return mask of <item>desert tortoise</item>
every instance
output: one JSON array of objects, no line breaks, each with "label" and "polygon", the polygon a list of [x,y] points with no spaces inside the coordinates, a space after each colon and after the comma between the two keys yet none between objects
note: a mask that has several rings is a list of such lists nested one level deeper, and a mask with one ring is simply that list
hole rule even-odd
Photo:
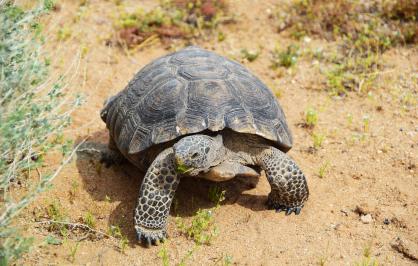
[{"label": "desert tortoise", "polygon": [[286,122],[284,113],[270,90],[263,83],[240,64],[198,47],[192,46],[155,60],[137,73],[124,90],[107,100],[101,112],[101,117],[109,130],[109,150],[104,153],[102,159],[108,164],[120,161],[124,158],[146,172],[140,188],[138,203],[133,217],[138,240],[148,245],[157,244],[166,238],[166,221],[175,192],[182,176],[195,176],[217,181],[228,180],[238,175],[249,176],[258,176],[263,169],[272,188],[267,203],[269,208],[299,214],[309,194],[305,176],[293,160],[285,154],[292,146],[292,137]]}]

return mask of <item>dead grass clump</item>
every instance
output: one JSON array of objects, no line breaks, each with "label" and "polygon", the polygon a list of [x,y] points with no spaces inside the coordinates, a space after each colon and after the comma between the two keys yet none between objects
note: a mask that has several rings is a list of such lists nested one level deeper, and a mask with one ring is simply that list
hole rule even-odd
[{"label": "dead grass clump", "polygon": [[197,0],[174,0],[170,1],[164,1],[157,7],[149,11],[145,11],[140,8],[133,12],[128,12],[122,11],[119,17],[115,23],[115,26],[118,32],[118,42],[123,45],[130,47],[140,44],[153,35],[157,35],[161,38],[165,39],[176,38],[183,38],[187,39],[201,36],[205,30],[212,30],[216,28],[218,24],[223,23],[228,21],[225,16],[227,12],[227,3],[223,0],[207,0],[203,1]]},{"label": "dead grass clump", "polygon": [[416,23],[418,11],[418,1],[414,0],[389,1],[379,0],[360,1],[340,0],[334,1],[316,0],[294,0],[288,5],[280,7],[275,14],[278,21],[278,31],[288,31],[292,37],[299,38],[308,35],[316,35],[329,40],[337,40],[341,38],[358,49],[371,49],[375,51],[382,51],[392,46],[400,44],[416,43],[418,40],[418,27]]}]

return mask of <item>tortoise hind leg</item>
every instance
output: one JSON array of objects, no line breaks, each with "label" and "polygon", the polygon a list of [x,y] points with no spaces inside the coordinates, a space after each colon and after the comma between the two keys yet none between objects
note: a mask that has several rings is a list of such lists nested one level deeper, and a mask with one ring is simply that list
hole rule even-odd
[{"label": "tortoise hind leg", "polygon": [[101,152],[101,154],[100,163],[104,163],[107,168],[113,165],[121,165],[124,161],[125,163],[126,159],[121,153],[118,149],[113,139],[109,134],[109,140],[108,147],[109,148],[104,151]]},{"label": "tortoise hind leg", "polygon": [[284,153],[277,149],[272,147],[265,150],[257,157],[260,164],[260,167],[264,169],[271,187],[271,191],[268,197],[267,203],[269,208],[274,209],[277,211],[286,211],[286,216],[292,213],[299,214],[302,208],[304,203],[308,198],[309,192],[305,176],[293,160]]},{"label": "tortoise hind leg", "polygon": [[138,240],[147,246],[152,244],[155,245],[162,241],[167,237],[166,226],[167,219],[172,201],[180,179],[175,170],[174,153],[172,148],[168,148],[160,153],[153,162],[149,168],[142,182],[140,189],[140,193],[137,206],[134,213],[134,222]]}]

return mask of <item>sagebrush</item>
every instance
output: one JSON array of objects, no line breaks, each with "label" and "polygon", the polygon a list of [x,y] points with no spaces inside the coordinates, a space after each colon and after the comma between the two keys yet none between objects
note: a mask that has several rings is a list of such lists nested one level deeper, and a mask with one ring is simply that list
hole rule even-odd
[{"label": "sagebrush", "polygon": [[[63,131],[70,123],[70,113],[80,102],[79,98],[68,97],[64,92],[64,77],[55,79],[50,77],[49,70],[50,61],[43,51],[44,38],[42,34],[42,28],[39,19],[53,7],[53,1],[45,1],[32,3],[34,7],[27,9],[20,7],[13,1],[0,1],[0,172],[0,193],[2,198],[0,205],[0,265],[7,265],[27,251],[33,242],[31,237],[23,237],[13,225],[14,218],[43,191],[50,186],[50,182],[58,173],[69,159],[72,149],[72,143],[64,138]],[[49,167],[48,172],[43,169],[45,156],[54,153],[62,154],[62,163],[54,167]],[[25,193],[20,193],[21,197],[14,198],[11,192],[16,189],[22,189]],[[25,184],[26,189],[19,188],[20,184]]]}]

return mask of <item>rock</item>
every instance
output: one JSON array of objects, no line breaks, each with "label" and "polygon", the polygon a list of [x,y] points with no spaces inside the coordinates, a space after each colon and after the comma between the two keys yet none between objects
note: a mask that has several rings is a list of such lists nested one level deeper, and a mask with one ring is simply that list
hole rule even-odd
[{"label": "rock", "polygon": [[369,214],[365,214],[367,215],[362,215],[361,214],[360,219],[364,224],[368,224],[373,222],[373,219],[371,215]]},{"label": "rock", "polygon": [[405,239],[401,239],[400,237],[396,237],[390,244],[392,248],[401,253],[406,257],[414,261],[418,261],[418,246],[415,242],[409,241]]}]

